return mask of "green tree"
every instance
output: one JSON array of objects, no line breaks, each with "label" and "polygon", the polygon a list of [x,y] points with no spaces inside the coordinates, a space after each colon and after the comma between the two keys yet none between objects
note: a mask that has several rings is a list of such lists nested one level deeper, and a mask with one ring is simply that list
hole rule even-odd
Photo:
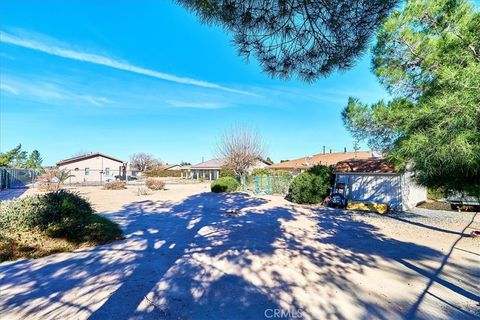
[{"label": "green tree", "polygon": [[343,113],[344,122],[355,138],[366,139],[371,147],[385,151],[388,159],[402,169],[409,165],[416,171],[418,182],[430,187],[444,187],[457,190],[473,190],[479,192],[480,185],[480,15],[471,3],[461,0],[413,0],[407,2],[402,10],[394,12],[379,28],[376,45],[373,50],[373,71],[394,97],[390,102],[380,101],[369,106],[351,97]]},{"label": "green tree", "polygon": [[21,143],[11,150],[4,153],[0,153],[0,167],[4,167],[11,166],[15,161],[18,157],[18,155],[22,152],[21,149]]},{"label": "green tree", "polygon": [[350,68],[358,57],[364,52],[371,37],[380,23],[399,1],[395,0],[339,0],[333,1],[311,0],[248,0],[176,0],[180,4],[197,13],[203,22],[220,25],[233,34],[233,41],[238,49],[239,54],[247,59],[252,53],[258,60],[263,70],[272,76],[283,78],[295,76],[307,81],[315,80],[336,70],[342,70]]},{"label": "green tree", "polygon": [[295,177],[295,178],[291,184],[287,198],[296,203],[303,204],[312,204],[321,203],[329,194],[334,182],[333,172],[333,168],[330,166],[317,165],[302,173]]},{"label": "green tree", "polygon": [[16,168],[24,168],[27,160],[27,151],[23,150],[20,150],[15,157],[12,166]]},{"label": "green tree", "polygon": [[25,164],[26,169],[27,168],[41,170],[42,168],[42,164],[43,160],[40,155],[40,152],[37,150],[33,150],[29,156]]}]

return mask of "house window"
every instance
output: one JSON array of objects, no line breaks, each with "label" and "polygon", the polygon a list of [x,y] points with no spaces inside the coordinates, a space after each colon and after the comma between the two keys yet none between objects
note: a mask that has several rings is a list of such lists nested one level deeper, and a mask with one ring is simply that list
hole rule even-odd
[{"label": "house window", "polygon": [[90,172],[90,169],[89,168],[85,168],[85,176],[88,176]]},{"label": "house window", "polygon": [[110,176],[110,168],[105,168],[105,174],[106,176]]}]

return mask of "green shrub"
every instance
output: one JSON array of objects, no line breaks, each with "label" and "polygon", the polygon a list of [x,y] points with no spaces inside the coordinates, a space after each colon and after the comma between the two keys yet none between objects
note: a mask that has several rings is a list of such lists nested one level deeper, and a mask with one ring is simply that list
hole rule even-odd
[{"label": "green shrub", "polygon": [[271,173],[272,171],[271,175],[276,176],[286,176],[291,177],[292,175],[291,171],[285,170],[272,170]]},{"label": "green shrub", "polygon": [[239,187],[239,183],[235,178],[231,177],[223,177],[216,180],[211,183],[211,191],[214,192],[218,193],[223,192],[232,192],[236,191]]},{"label": "green shrub", "polygon": [[165,168],[157,168],[155,169],[154,169],[147,171],[144,173],[146,177],[181,177],[181,170],[165,170]]},{"label": "green shrub", "polygon": [[220,171],[220,177],[231,177],[236,178],[235,172],[232,170],[228,168],[224,167],[222,167]]},{"label": "green shrub", "polygon": [[0,209],[0,231],[7,232],[20,232],[37,231],[51,238],[63,238],[69,241],[77,243],[85,242],[102,243],[120,238],[122,234],[121,229],[114,223],[107,219],[95,214],[89,202],[77,194],[64,190],[60,190],[55,192],[27,197],[11,201],[2,202]]},{"label": "green shrub", "polygon": [[438,200],[443,199],[447,197],[447,191],[445,188],[441,187],[439,188],[427,188],[427,199],[432,200]]},{"label": "green shrub", "polygon": [[253,176],[262,175],[271,175],[273,174],[272,171],[267,168],[257,168],[253,170],[251,175]]},{"label": "green shrub", "polygon": [[290,187],[288,197],[293,202],[301,204],[314,204],[322,202],[327,195],[328,195],[333,184],[333,178],[332,167],[316,165],[307,171],[300,174],[294,179]]}]

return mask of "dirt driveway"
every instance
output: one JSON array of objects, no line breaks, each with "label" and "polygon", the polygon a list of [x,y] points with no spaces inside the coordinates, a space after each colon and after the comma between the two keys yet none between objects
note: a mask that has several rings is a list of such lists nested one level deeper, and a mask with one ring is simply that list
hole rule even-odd
[{"label": "dirt driveway", "polygon": [[137,196],[134,189],[112,191],[85,188],[80,191],[91,200],[97,210],[121,224],[125,231],[126,239],[112,244],[54,255],[34,260],[23,260],[0,264],[0,319],[277,319],[281,318],[328,319],[395,319],[409,318],[432,319],[447,318],[472,319],[479,316],[480,241],[465,236],[473,228],[480,228],[480,219],[475,213],[433,212],[419,210],[414,213],[385,217],[293,205],[278,197],[254,197],[239,193],[223,195],[209,193],[207,184],[192,185],[170,185],[167,190],[146,196]]}]

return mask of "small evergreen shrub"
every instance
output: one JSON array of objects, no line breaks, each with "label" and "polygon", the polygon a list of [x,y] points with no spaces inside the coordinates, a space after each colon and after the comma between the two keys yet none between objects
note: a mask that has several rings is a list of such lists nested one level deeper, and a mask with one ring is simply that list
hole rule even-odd
[{"label": "small evergreen shrub", "polygon": [[0,207],[0,232],[4,233],[25,232],[33,231],[39,232],[48,237],[55,238],[63,238],[71,242],[77,243],[86,242],[98,244],[103,243],[117,239],[121,237],[122,233],[121,229],[116,224],[105,218],[95,214],[89,202],[77,194],[64,190],[44,194],[32,196],[10,201],[4,201]]},{"label": "small evergreen shrub", "polygon": [[300,174],[292,181],[287,198],[293,202],[301,204],[312,204],[321,203],[329,193],[333,184],[333,171],[332,167],[317,165],[307,171]]},{"label": "small evergreen shrub", "polygon": [[126,189],[126,182],[124,181],[114,181],[112,182],[111,182],[104,184],[103,189],[110,190],[121,190]]},{"label": "small evergreen shrub", "polygon": [[165,185],[165,182],[157,178],[150,178],[146,179],[145,183],[148,188],[152,190],[160,190],[164,189]]},{"label": "small evergreen shrub", "polygon": [[216,180],[211,183],[211,191],[216,193],[227,192],[232,192],[236,191],[239,187],[239,183],[235,178],[231,177],[223,177]]}]

